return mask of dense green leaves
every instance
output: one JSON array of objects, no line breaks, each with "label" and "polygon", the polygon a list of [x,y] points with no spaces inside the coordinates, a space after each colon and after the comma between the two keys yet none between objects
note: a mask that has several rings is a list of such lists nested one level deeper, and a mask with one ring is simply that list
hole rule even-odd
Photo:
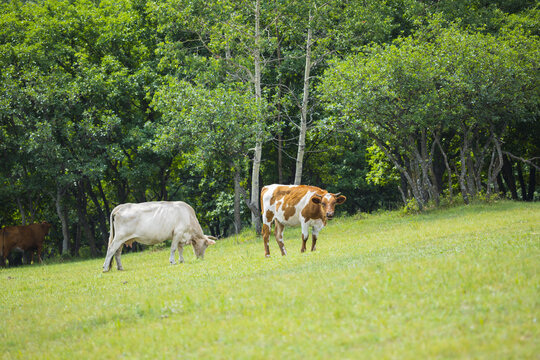
[{"label": "dense green leaves", "polygon": [[[421,204],[438,198],[444,187],[449,194],[459,188],[464,198],[485,191],[509,191],[517,199],[516,178],[523,199],[535,198],[539,95],[538,72],[538,9],[533,1],[418,1],[414,0],[280,1],[257,1],[48,0],[39,2],[13,1],[0,3],[0,197],[0,226],[47,220],[54,223],[47,251],[77,254],[82,245],[96,255],[107,246],[109,213],[117,203],[183,199],[194,206],[203,226],[222,236],[250,223],[248,208],[239,204],[250,184],[293,183],[302,119],[306,125],[302,182],[346,193],[349,202],[342,208],[350,212],[394,206],[401,194],[405,202],[413,195]],[[260,177],[250,171],[256,151],[262,152]]]}]

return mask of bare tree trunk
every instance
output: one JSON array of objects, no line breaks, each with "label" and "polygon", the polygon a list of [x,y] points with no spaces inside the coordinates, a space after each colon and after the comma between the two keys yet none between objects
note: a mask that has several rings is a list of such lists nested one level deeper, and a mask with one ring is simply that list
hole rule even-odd
[{"label": "bare tree trunk", "polygon": [[65,210],[62,205],[62,200],[65,193],[65,189],[63,189],[57,184],[57,191],[54,197],[57,213],[61,222],[62,228],[63,239],[62,244],[62,254],[67,254],[69,250],[68,248],[69,240],[69,230],[68,225],[67,214]]},{"label": "bare tree trunk", "polygon": [[306,46],[306,55],[303,90],[303,97],[301,109],[301,114],[300,131],[298,145],[298,149],[296,161],[296,167],[294,184],[297,185],[301,184],[305,146],[307,130],[307,114],[309,99],[309,85],[311,65],[311,52],[312,30],[311,28],[312,16],[310,11],[309,18]]},{"label": "bare tree trunk", "polygon": [[36,214],[36,207],[35,207],[31,197],[29,193],[28,198],[28,204],[30,211],[30,219],[29,223],[33,223],[35,222]]},{"label": "bare tree trunk", "polygon": [[[85,183],[86,192],[87,192],[95,206],[98,212],[98,223],[100,231],[102,234],[101,238],[105,240],[108,236],[108,231],[107,224],[108,216],[103,210],[96,195],[88,178],[86,178],[84,183]],[[96,246],[100,246],[97,243]]]},{"label": "bare tree trunk", "polygon": [[465,152],[469,150],[468,149],[464,143],[463,145],[460,149],[460,156],[461,162],[459,180],[460,189],[462,194],[463,199],[465,203],[465,204],[469,204],[468,189],[467,190],[466,179],[466,174],[467,170],[465,156]]},{"label": "bare tree trunk", "polygon": [[511,194],[511,196],[513,200],[517,200],[518,199],[516,186],[515,179],[511,162],[507,155],[504,155],[503,160],[503,162],[502,175]]},{"label": "bare tree trunk", "polygon": [[521,161],[516,164],[517,166],[518,180],[520,184],[522,195],[522,199],[523,201],[527,201],[527,188],[525,182],[522,167]]},{"label": "bare tree trunk", "polygon": [[[261,71],[260,48],[260,0],[256,0],[255,19],[255,43],[254,58],[255,76],[254,80],[255,94],[258,106],[260,107],[262,98],[261,85]],[[262,155],[262,136],[259,136],[256,142],[255,150],[253,158],[251,197],[251,204],[258,209],[259,197],[259,182],[260,166]],[[252,223],[255,227],[256,233],[260,234],[262,229],[260,215],[252,213]],[[258,118],[257,121],[262,128],[262,119]]]},{"label": "bare tree trunk", "polygon": [[448,185],[449,197],[451,201],[453,196],[452,181],[452,173],[451,169],[449,165],[447,156],[440,143],[438,134],[435,137],[435,141],[437,144],[443,156],[445,164],[445,166],[448,172]]},{"label": "bare tree trunk", "polygon": [[81,226],[90,247],[92,257],[97,255],[94,233],[90,227],[88,220],[87,207],[87,203],[86,194],[84,193],[84,189],[82,181],[79,181],[76,188],[74,190],[77,201],[77,212],[79,223]]},{"label": "bare tree trunk", "polygon": [[534,166],[530,166],[528,189],[527,201],[533,201],[534,199],[534,193],[536,185],[536,169]]},{"label": "bare tree trunk", "polygon": [[21,201],[18,195],[16,197],[16,201],[21,217],[21,221],[22,225],[26,225],[26,213],[23,206]]},{"label": "bare tree trunk", "polygon": [[239,166],[235,166],[234,185],[234,220],[235,234],[241,233],[242,227],[240,208],[241,195],[240,184],[240,171],[238,167]]},{"label": "bare tree trunk", "polygon": [[74,248],[74,252],[77,256],[78,255],[80,247],[81,247],[82,233],[82,227],[80,222],[79,221],[76,225],[75,239]]},{"label": "bare tree trunk", "polygon": [[417,178],[413,165],[409,167],[410,173],[407,170],[396,158],[387,147],[387,145],[379,138],[375,134],[371,133],[370,135],[375,141],[380,149],[384,152],[387,157],[394,165],[406,179],[412,192],[414,197],[417,201],[420,212],[425,208],[425,202],[418,185]]},{"label": "bare tree trunk", "polygon": [[488,190],[486,194],[488,199],[489,199],[491,193],[490,192],[490,184],[496,183],[496,178],[502,169],[503,165],[503,156],[501,147],[499,139],[495,136],[495,134],[492,129],[491,131],[491,135],[496,151],[497,156],[496,167],[495,164],[491,175],[488,179]]},{"label": "bare tree trunk", "polygon": [[102,186],[100,181],[97,181],[98,188],[103,201],[105,213],[106,215],[110,214],[110,208],[107,200]]}]

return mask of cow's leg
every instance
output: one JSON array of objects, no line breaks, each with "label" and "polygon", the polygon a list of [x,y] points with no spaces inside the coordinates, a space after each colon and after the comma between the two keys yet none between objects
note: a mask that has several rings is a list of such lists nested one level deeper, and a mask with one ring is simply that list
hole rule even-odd
[{"label": "cow's leg", "polygon": [[271,230],[271,223],[269,224],[264,223],[262,227],[263,242],[264,242],[265,255],[266,257],[270,257],[269,242],[269,238]]},{"label": "cow's leg", "polygon": [[123,244],[123,242],[117,242],[113,241],[113,242],[108,248],[105,260],[103,267],[103,271],[106,272],[110,270],[111,262],[112,264],[112,259],[116,252]]},{"label": "cow's leg", "polygon": [[121,254],[124,244],[121,244],[121,245],[117,251],[115,252],[114,257],[116,261],[118,271],[119,270],[124,270],[122,265],[121,262]]},{"label": "cow's leg", "polygon": [[177,239],[173,239],[171,243],[170,257],[169,260],[170,264],[174,265],[176,264],[175,257],[175,251],[176,251],[178,247],[178,243]]},{"label": "cow's leg", "polygon": [[41,265],[43,263],[41,255],[43,247],[42,245],[39,245],[37,249],[38,260]]},{"label": "cow's leg", "polygon": [[184,263],[183,252],[183,246],[184,245],[180,244],[178,246],[179,259],[179,263]]},{"label": "cow's leg", "polygon": [[315,251],[316,249],[316,243],[320,229],[313,227],[312,230],[312,244],[311,251]]},{"label": "cow's leg", "polygon": [[281,251],[282,256],[285,256],[287,253],[284,245],[283,236],[284,225],[279,222],[280,221],[275,220],[275,234],[276,240]]},{"label": "cow's leg", "polygon": [[301,224],[302,234],[302,246],[301,251],[302,253],[306,251],[306,243],[308,239],[309,235],[309,228],[307,224],[303,223]]}]

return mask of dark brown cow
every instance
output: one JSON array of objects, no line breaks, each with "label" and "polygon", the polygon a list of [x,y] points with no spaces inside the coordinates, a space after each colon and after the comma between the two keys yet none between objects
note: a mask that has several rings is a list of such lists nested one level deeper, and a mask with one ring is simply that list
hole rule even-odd
[{"label": "dark brown cow", "polygon": [[1,263],[5,268],[5,260],[13,249],[17,248],[22,250],[31,252],[31,262],[33,261],[34,251],[37,250],[39,262],[42,263],[41,253],[42,251],[44,238],[50,230],[51,224],[45,222],[22,226],[11,226],[0,229],[0,253]]},{"label": "dark brown cow", "polygon": [[338,193],[334,194],[314,186],[298,185],[284,185],[274,184],[263,187],[261,194],[261,205],[263,225],[262,230],[266,257],[270,257],[269,244],[269,238],[272,222],[275,221],[275,232],[276,240],[280,248],[282,255],[286,255],[286,252],[283,240],[283,232],[284,226],[296,226],[300,225],[302,229],[302,245],[301,252],[305,252],[309,231],[309,227],[312,227],[312,244],[311,251],[314,251],[316,247],[317,236],[320,230],[326,225],[327,221],[333,218],[336,204],[341,204],[346,201],[346,197]]}]

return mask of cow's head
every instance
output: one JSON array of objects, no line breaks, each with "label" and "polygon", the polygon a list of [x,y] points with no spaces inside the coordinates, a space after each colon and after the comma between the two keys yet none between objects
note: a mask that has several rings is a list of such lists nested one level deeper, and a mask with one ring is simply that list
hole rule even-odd
[{"label": "cow's head", "polygon": [[43,221],[40,225],[44,232],[44,234],[47,234],[49,231],[52,225],[49,223],[45,221]]},{"label": "cow's head", "polygon": [[335,207],[337,204],[341,204],[346,201],[346,197],[338,193],[334,194],[328,193],[324,195],[315,194],[311,199],[312,202],[321,206],[324,216],[329,220],[333,219],[335,211]]},{"label": "cow's head", "polygon": [[192,244],[196,257],[199,258],[203,259],[206,248],[210,245],[212,245],[216,243],[217,238],[216,238],[212,236],[204,235],[201,237],[195,238],[192,240]]}]

